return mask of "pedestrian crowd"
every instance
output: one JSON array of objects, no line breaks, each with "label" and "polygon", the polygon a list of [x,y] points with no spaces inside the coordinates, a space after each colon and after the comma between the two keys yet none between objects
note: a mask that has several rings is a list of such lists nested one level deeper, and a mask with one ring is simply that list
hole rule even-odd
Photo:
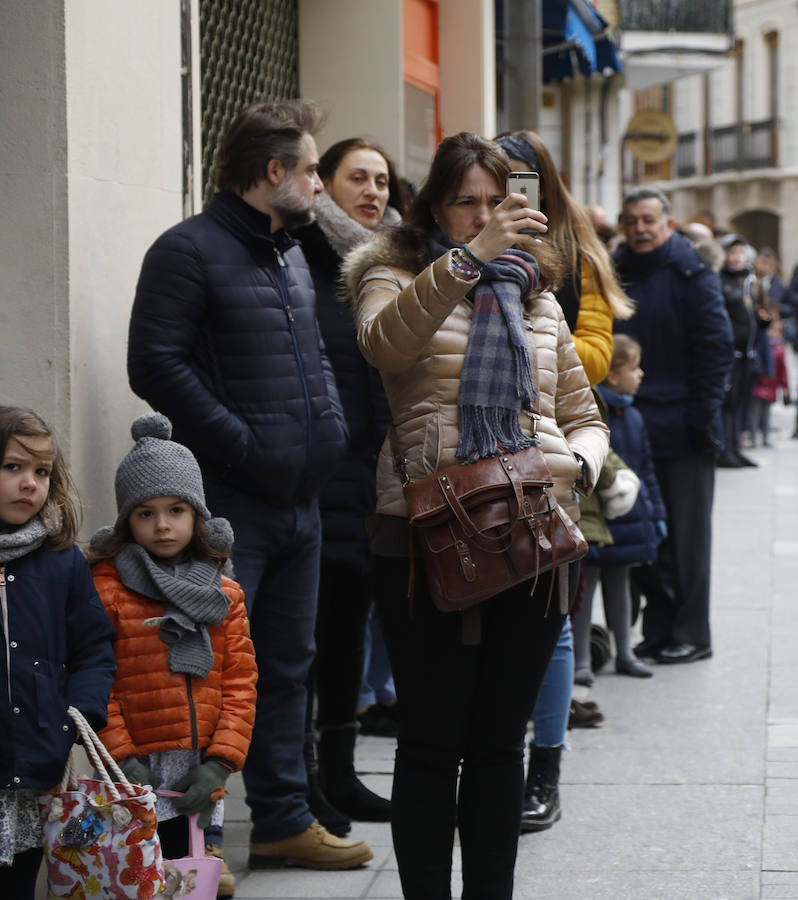
[{"label": "pedestrian crowd", "polygon": [[[314,104],[294,101],[247,106],[230,125],[215,155],[215,193],[204,210],[158,236],[143,260],[130,318],[127,368],[131,389],[155,410],[132,423],[133,447],[116,468],[116,520],[93,534],[85,557],[76,547],[79,505],[54,431],[32,410],[0,406],[0,594],[5,651],[0,657],[8,701],[0,706],[0,893],[31,899],[43,851],[37,797],[59,783],[76,730],[66,708],[80,708],[130,781],[178,793],[156,799],[157,831],[166,858],[188,855],[186,815],[197,814],[208,855],[223,859],[225,781],[242,770],[251,821],[249,868],[355,869],[373,858],[368,842],[349,835],[356,821],[390,821],[404,897],[414,900],[449,900],[455,832],[461,844],[464,898],[510,899],[519,834],[551,828],[562,815],[558,786],[568,727],[596,727],[604,718],[595,702],[573,697],[573,684],[591,687],[611,654],[607,631],[593,620],[593,597],[599,585],[618,675],[648,680],[655,667],[707,660],[713,652],[710,622],[711,518],[716,469],[755,466],[744,449],[771,444],[770,406],[791,401],[787,361],[798,348],[798,268],[785,286],[775,251],[696,221],[677,226],[664,193],[642,186],[625,195],[617,229],[571,197],[543,140],[531,130],[486,137],[464,132],[443,139],[421,186],[403,181],[386,150],[365,136],[339,141],[318,157],[315,139],[323,120]],[[407,487],[445,469],[524,452],[538,449],[550,473],[551,500],[587,539],[587,555],[521,581],[460,612],[440,611],[436,579],[413,543]],[[356,776],[353,757],[359,733],[397,738],[392,796],[375,795]],[[511,171],[539,179],[539,203],[507,189]],[[234,877],[224,863],[218,897],[234,896]],[[643,640],[633,647],[632,630],[640,617]],[[458,541],[462,571],[474,565]]]}]

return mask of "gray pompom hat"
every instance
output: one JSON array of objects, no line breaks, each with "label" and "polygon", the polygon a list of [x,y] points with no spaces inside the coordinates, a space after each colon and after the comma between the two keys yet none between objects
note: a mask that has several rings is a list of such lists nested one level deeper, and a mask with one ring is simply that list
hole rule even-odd
[{"label": "gray pompom hat", "polygon": [[136,442],[133,448],[121,462],[116,472],[115,489],[118,513],[115,528],[120,528],[136,506],[149,499],[162,496],[176,496],[190,504],[202,519],[210,520],[210,513],[206,506],[201,472],[195,457],[188,448],[171,440],[172,426],[168,418],[158,413],[150,413],[137,418],[131,425],[131,435]]}]

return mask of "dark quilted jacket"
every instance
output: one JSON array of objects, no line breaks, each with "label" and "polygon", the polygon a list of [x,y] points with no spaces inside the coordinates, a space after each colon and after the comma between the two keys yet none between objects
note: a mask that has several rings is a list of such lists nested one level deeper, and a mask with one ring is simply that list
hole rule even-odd
[{"label": "dark quilted jacket", "polygon": [[656,476],[646,427],[641,414],[634,406],[625,407],[617,403],[617,395],[599,385],[598,389],[608,406],[607,420],[610,428],[610,445],[640,478],[640,489],[634,505],[630,511],[624,515],[607,521],[613,540],[613,544],[596,548],[595,557],[601,565],[632,565],[655,561],[662,536],[658,533],[656,523],[667,519],[667,515]]},{"label": "dark quilted jacket", "polygon": [[[97,731],[106,724],[108,702],[116,668],[113,647],[114,630],[94,586],[87,561],[77,547],[61,551],[40,548],[4,565],[8,606],[8,633],[3,635],[0,668],[3,701],[0,706],[0,788],[49,789],[60,781],[77,731],[67,713],[68,705],[77,707]],[[7,699],[9,676],[6,659],[6,640],[10,665],[10,703]],[[0,631],[5,630],[0,618]]]},{"label": "dark quilted jacket", "polygon": [[322,557],[366,570],[370,566],[371,557],[365,519],[374,513],[376,504],[376,469],[378,455],[391,420],[387,400],[379,373],[366,362],[358,347],[354,320],[350,304],[340,297],[338,280],[341,258],[331,246],[318,224],[314,223],[297,233],[312,273],[317,299],[317,314],[328,355],[334,371],[349,431],[350,443],[346,455],[340,460],[320,497],[323,533]]},{"label": "dark quilted jacket", "polygon": [[615,320],[614,328],[635,338],[642,346],[642,365],[645,375],[635,402],[645,421],[654,459],[688,457],[700,453],[691,441],[690,430],[712,429],[716,440],[721,441],[720,411],[733,358],[731,327],[716,274],[701,260],[690,242],[675,232],[663,245],[647,253],[637,253],[624,246],[612,254],[622,285],[636,305],[635,314],[626,321]]},{"label": "dark quilted jacket", "polygon": [[158,238],[145,256],[134,302],[129,331],[128,372],[132,390],[173,421],[175,439],[192,448],[204,471],[274,505],[293,505],[314,499],[345,446],[346,428],[332,370],[325,356],[315,313],[315,300],[311,276],[301,250],[283,230],[270,234],[270,218],[230,192],[220,192],[203,212],[173,227]]}]

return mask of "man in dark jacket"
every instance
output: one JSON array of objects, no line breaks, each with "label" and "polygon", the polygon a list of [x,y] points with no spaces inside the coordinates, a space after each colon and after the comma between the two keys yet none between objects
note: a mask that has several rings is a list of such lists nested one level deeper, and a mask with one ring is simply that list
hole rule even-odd
[{"label": "man in dark jacket", "polygon": [[631,319],[616,322],[616,329],[630,334],[641,344],[645,376],[635,402],[647,425],[657,477],[668,514],[668,537],[661,543],[656,563],[637,571],[637,581],[647,601],[643,619],[644,641],[635,648],[636,655],[667,663],[681,663],[706,658],[712,655],[709,618],[711,526],[716,454],[722,439],[720,413],[733,356],[731,330],[716,274],[701,260],[689,240],[675,232],[668,201],[659,190],[639,187],[624,198],[621,225],[627,242],[613,254],[621,282],[637,306]]},{"label": "man in dark jacket", "polygon": [[316,317],[312,279],[302,252],[285,229],[311,221],[315,195],[323,189],[316,172],[318,158],[313,135],[320,123],[316,108],[299,102],[247,106],[230,127],[217,154],[215,178],[218,190],[204,211],[171,228],[156,240],[144,259],[130,322],[128,370],[132,390],[173,421],[175,438],[190,447],[201,464],[209,507],[232,522],[236,534],[233,559],[236,577],[245,589],[259,671],[257,710],[251,748],[243,773],[252,819],[250,866],[257,869],[292,863],[319,869],[354,868],[372,857],[368,843],[336,839],[319,826],[308,809],[303,749],[307,675],[313,656],[321,532],[317,496],[346,443],[346,426],[331,368],[324,352]]},{"label": "man in dark jacket", "polygon": [[721,288],[732,328],[734,359],[728,388],[722,410],[724,433],[724,449],[718,458],[717,465],[724,468],[757,467],[756,463],[740,451],[740,435],[749,405],[754,384],[758,375],[763,351],[766,361],[770,356],[770,347],[766,331],[771,319],[752,265],[748,261],[748,243],[742,235],[731,234],[722,239],[721,245],[725,252],[724,264],[720,270]]}]

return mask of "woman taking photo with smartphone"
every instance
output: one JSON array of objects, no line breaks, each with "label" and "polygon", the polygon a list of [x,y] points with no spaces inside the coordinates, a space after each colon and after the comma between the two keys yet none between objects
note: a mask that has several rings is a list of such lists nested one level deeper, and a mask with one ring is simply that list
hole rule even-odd
[{"label": "woman taking photo with smartphone", "polygon": [[[416,481],[445,466],[527,446],[534,427],[517,386],[533,378],[540,407],[538,434],[559,503],[573,518],[579,517],[574,489],[589,492],[607,451],[607,436],[558,304],[544,288],[556,277],[557,263],[544,257],[542,244],[523,230],[546,231],[546,216],[528,207],[522,195],[505,196],[508,160],[497,145],[472,133],[461,133],[443,140],[405,225],[348,255],[344,268],[354,303],[360,348],[382,375],[393,418],[393,440],[383,444],[377,475],[377,511],[372,536],[376,575],[383,586],[378,602],[402,710],[392,793],[392,832],[404,896],[413,900],[449,900],[455,824],[462,848],[463,897],[510,900],[521,813],[524,733],[541,681],[564,620],[556,584],[549,604],[551,573],[509,589],[463,613],[442,613],[433,605],[422,559],[415,557],[412,601],[408,600],[409,558],[407,508],[393,455],[404,457],[408,476]],[[477,349],[489,334],[495,339],[492,353],[482,358]],[[536,355],[538,371],[527,370]]]}]

